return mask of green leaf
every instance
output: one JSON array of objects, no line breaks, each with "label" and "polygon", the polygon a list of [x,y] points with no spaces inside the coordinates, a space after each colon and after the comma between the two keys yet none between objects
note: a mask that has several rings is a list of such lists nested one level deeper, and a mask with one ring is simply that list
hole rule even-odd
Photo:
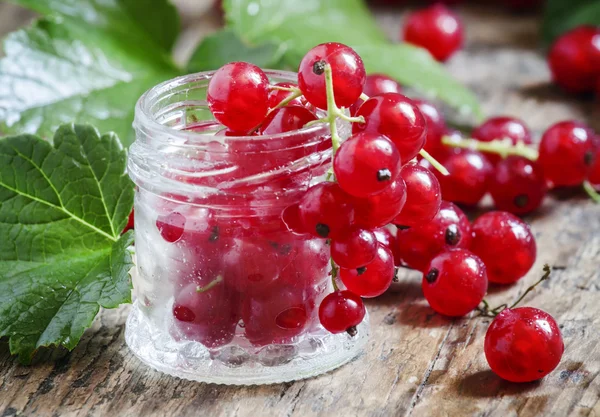
[{"label": "green leaf", "polygon": [[217,69],[229,62],[238,61],[243,61],[252,63],[262,68],[276,68],[280,66],[280,62],[286,47],[277,45],[273,43],[266,43],[256,46],[250,45],[241,40],[235,33],[229,30],[222,30],[204,38],[193,54],[188,64],[188,72],[197,72]]},{"label": "green leaf", "polygon": [[589,25],[600,26],[600,2],[597,0],[546,0],[542,25],[542,35],[544,42],[548,45],[552,43],[558,36],[567,31],[581,25]]},{"label": "green leaf", "polygon": [[165,0],[21,0],[9,0],[12,2],[35,11],[45,16],[57,16],[74,26],[79,26],[87,30],[100,31],[110,38],[119,39],[124,43],[132,45],[141,42],[138,48],[145,49],[152,47],[159,49],[150,52],[156,53],[169,52],[172,48],[180,30],[179,16],[175,7]]},{"label": "green leaf", "polygon": [[425,50],[403,44],[391,44],[385,37],[362,0],[278,0],[225,0],[224,5],[228,24],[244,41],[256,44],[267,42],[275,42],[283,45],[286,51],[283,62],[292,67],[297,67],[302,56],[315,45],[325,42],[340,42],[353,46],[362,57],[369,72],[383,72],[432,97],[441,99],[462,112],[469,112],[481,118],[479,105],[474,95],[466,88],[460,84],[438,63]]},{"label": "green leaf", "polygon": [[74,348],[86,328],[90,326],[100,307],[111,308],[130,301],[131,287],[129,273],[132,263],[127,247],[132,243],[132,233],[120,236],[133,204],[133,185],[125,173],[126,153],[116,136],[112,133],[101,136],[92,126],[69,124],[58,128],[52,145],[36,136],[26,134],[0,139],[0,235],[4,237],[0,242],[0,336],[8,336],[11,353],[18,354],[23,362],[28,362],[37,348],[44,346],[61,345],[69,349]]},{"label": "green leaf", "polygon": [[[92,123],[103,131],[115,131],[127,145],[133,141],[133,130],[131,126],[135,104],[140,95],[155,84],[181,74],[172,62],[167,48],[171,45],[178,26],[176,15],[169,14],[166,0],[110,1],[20,0],[16,3],[31,7],[50,16],[28,28],[12,33],[4,42],[5,57],[0,60],[0,131],[8,133],[35,133],[45,138],[50,138],[59,125],[68,122],[81,122]],[[163,25],[155,21],[158,15],[140,13],[137,21],[133,17],[135,9],[145,4],[148,9],[156,8],[165,12]],[[96,4],[112,4],[101,7]]]}]

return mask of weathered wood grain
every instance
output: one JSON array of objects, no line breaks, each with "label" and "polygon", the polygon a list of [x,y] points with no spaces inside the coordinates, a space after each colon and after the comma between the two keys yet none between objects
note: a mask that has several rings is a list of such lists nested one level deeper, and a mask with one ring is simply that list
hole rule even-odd
[{"label": "weathered wood grain", "polygon": [[[145,367],[128,350],[124,343],[123,333],[128,307],[102,313],[74,351],[55,362],[23,367],[10,357],[6,343],[0,344],[0,416],[75,416],[132,415],[155,416],[466,416],[600,416],[600,209],[581,195],[567,198],[550,198],[536,215],[528,218],[538,239],[539,256],[535,267],[525,279],[510,288],[491,288],[489,298],[493,304],[513,299],[538,277],[545,262],[557,267],[550,280],[526,299],[526,304],[544,309],[554,315],[561,326],[567,349],[559,368],[542,381],[529,384],[512,384],[499,379],[488,369],[483,353],[483,339],[490,320],[472,317],[459,320],[450,320],[433,313],[422,298],[418,273],[405,272],[393,291],[368,302],[372,326],[372,335],[365,354],[343,368],[318,378],[292,383],[258,387],[232,387],[201,384],[164,376]],[[508,114],[523,117],[538,134],[551,123],[566,118],[583,119],[600,129],[599,104],[590,99],[567,97],[549,84],[549,74],[542,54],[536,50],[536,18],[508,15],[499,10],[476,6],[461,8],[468,27],[468,46],[449,63],[450,70],[478,93],[488,114]],[[397,37],[401,19],[396,10],[377,10],[378,17],[391,37]]]}]

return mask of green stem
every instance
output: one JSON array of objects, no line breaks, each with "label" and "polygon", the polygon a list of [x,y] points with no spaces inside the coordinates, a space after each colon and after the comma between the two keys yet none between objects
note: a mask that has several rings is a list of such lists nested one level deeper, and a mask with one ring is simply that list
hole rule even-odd
[{"label": "green stem", "polygon": [[335,102],[332,74],[332,69],[330,63],[325,65],[324,73],[326,86],[327,108],[327,118],[329,123],[332,143],[332,160],[341,143],[341,139],[339,136],[336,123],[337,117],[341,112]]},{"label": "green stem", "polygon": [[367,101],[370,97],[364,93],[363,92],[360,96],[360,99],[364,101]]},{"label": "green stem", "polygon": [[197,286],[196,288],[196,292],[198,293],[202,293],[208,291],[213,288],[217,285],[221,283],[223,281],[223,277],[224,276],[220,275],[212,281],[210,283],[203,287]]},{"label": "green stem", "polygon": [[583,186],[584,189],[589,196],[595,203],[599,203],[600,205],[600,195],[589,181],[584,181]]},{"label": "green stem", "polygon": [[471,149],[500,155],[503,158],[513,155],[520,156],[533,161],[537,160],[539,155],[537,150],[526,145],[522,142],[518,142],[515,146],[509,138],[492,140],[488,142],[484,142],[469,138],[467,139],[458,139],[453,137],[445,136],[442,138],[442,142],[445,146]]},{"label": "green stem", "polygon": [[422,148],[419,152],[420,155],[425,159],[437,170],[445,176],[449,175],[449,171],[438,161],[431,155],[426,151]]},{"label": "green stem", "polygon": [[299,91],[299,88],[295,87],[286,87],[275,85],[269,85],[268,89],[269,88],[271,90],[277,90],[281,91],[294,92]]},{"label": "green stem", "polygon": [[482,300],[483,307],[477,307],[481,317],[495,317],[506,308],[513,309],[531,292],[541,283],[549,278],[551,273],[551,268],[546,264],[543,268],[544,273],[540,279],[532,285],[528,287],[525,291],[512,305],[508,306],[508,304],[502,304],[492,309],[490,308],[489,304],[486,300]]},{"label": "green stem", "polygon": [[338,268],[332,258],[330,259],[331,269],[332,283],[334,290],[335,291],[339,291],[339,288],[337,284],[336,280],[338,273]]}]

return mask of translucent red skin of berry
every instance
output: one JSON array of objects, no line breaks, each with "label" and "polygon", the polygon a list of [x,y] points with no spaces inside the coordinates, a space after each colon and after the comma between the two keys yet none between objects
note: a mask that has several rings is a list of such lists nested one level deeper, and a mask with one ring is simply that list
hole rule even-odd
[{"label": "translucent red skin of berry", "polygon": [[[385,93],[391,92],[394,93],[400,93],[402,90],[401,85],[395,80],[383,74],[371,74],[367,75],[365,84],[363,88],[363,92],[366,96],[371,97]],[[355,114],[358,109],[363,102],[363,100],[359,99],[350,107],[351,114]]]},{"label": "translucent red skin of berry", "polygon": [[[292,92],[275,89],[273,89],[269,92],[268,99],[268,105],[270,109],[274,108],[290,95],[292,94]],[[289,105],[305,106],[308,104],[306,100],[302,96],[294,99],[287,104]],[[274,85],[276,86],[288,88],[294,87],[298,87],[297,85],[292,83],[286,82],[282,82]]]},{"label": "translucent red skin of berry", "polygon": [[409,164],[403,167],[400,174],[406,185],[406,202],[401,212],[393,221],[394,224],[412,227],[420,225],[429,221],[434,218],[441,208],[442,196],[440,185],[434,174],[426,168],[419,165]]},{"label": "translucent red skin of berry", "polygon": [[239,319],[238,307],[239,301],[232,292],[228,292],[223,282],[204,292],[200,292],[196,290],[209,282],[202,282],[201,284],[195,283],[188,284],[176,295],[173,307],[174,324],[178,332],[184,335],[186,339],[199,341],[209,348],[215,348],[227,344],[233,339],[237,323]]},{"label": "translucent red skin of berry", "polygon": [[401,263],[401,258],[398,250],[398,246],[396,242],[396,236],[386,227],[381,227],[374,230],[373,231],[379,244],[390,250],[392,252],[394,259],[394,264],[398,267]]},{"label": "translucent red skin of berry", "polygon": [[450,175],[444,176],[436,170],[434,172],[440,184],[442,192],[442,199],[470,206],[475,206],[487,192],[490,178],[493,173],[493,166],[482,153],[474,150],[466,149],[462,149],[459,153],[452,154],[442,161],[443,166],[449,171]]},{"label": "translucent red skin of berry", "polygon": [[594,134],[585,124],[574,121],[563,121],[550,126],[543,135],[539,147],[539,157],[538,161],[543,171],[547,181],[551,182],[554,186],[575,186],[581,184],[586,178],[594,162]]},{"label": "translucent red skin of berry", "polygon": [[319,307],[319,318],[322,326],[331,333],[341,333],[361,323],[364,318],[366,310],[362,300],[359,296],[349,291],[336,291],[326,296],[321,303]]},{"label": "translucent red skin of berry", "polygon": [[417,99],[412,100],[420,110],[426,121],[427,128],[426,141],[424,147],[425,150],[432,155],[437,158],[436,155],[440,155],[444,154],[445,148],[441,141],[443,136],[447,130],[447,126],[444,118],[440,110],[431,103],[425,100]]},{"label": "translucent red skin of berry", "polygon": [[331,65],[335,102],[338,107],[350,107],[361,95],[366,79],[366,74],[362,60],[353,49],[345,45],[331,42],[318,45],[309,51],[300,62],[298,73],[298,85],[304,96],[311,104],[320,109],[327,109],[327,103],[325,77],[324,73],[316,74],[313,70],[315,62],[324,61]]},{"label": "translucent red skin of berry", "polygon": [[429,7],[416,11],[408,16],[404,24],[403,31],[403,37],[406,42],[422,47],[428,50],[436,60],[443,62],[455,53],[462,45],[463,41],[464,32],[462,23],[456,14],[443,5],[436,4]]},{"label": "translucent red skin of berry", "polygon": [[535,238],[529,226],[517,217],[507,212],[499,211],[492,211],[481,216],[472,224],[473,236],[470,250],[482,259],[486,266],[489,281],[501,284],[510,284],[524,277],[533,265],[536,259],[537,250]]},{"label": "translucent red skin of berry", "polygon": [[493,372],[503,379],[513,382],[530,382],[543,378],[557,367],[564,352],[564,345],[560,329],[553,317],[544,311],[530,307],[521,307],[512,309],[506,309],[496,316],[490,325],[486,333],[484,347],[485,355],[488,363]]},{"label": "translucent red skin of berry", "polygon": [[306,297],[302,291],[290,286],[289,287],[278,285],[271,290],[255,296],[246,298],[242,306],[242,318],[245,324],[244,331],[246,337],[253,345],[262,346],[275,343],[288,343],[303,331],[314,308],[314,298]]},{"label": "translucent red skin of berry", "polygon": [[378,242],[374,233],[368,230],[358,228],[349,231],[339,238],[331,241],[331,256],[334,262],[339,266],[343,268],[351,268],[355,269],[366,265],[373,261],[377,253]]},{"label": "translucent red skin of berry", "polygon": [[410,267],[422,271],[426,269],[431,259],[443,250],[453,248],[469,248],[471,244],[471,225],[464,213],[455,205],[443,200],[438,213],[430,222],[406,229],[399,228],[396,238],[399,252],[403,262]]},{"label": "translucent red skin of berry", "polygon": [[393,279],[395,272],[393,255],[391,251],[382,245],[378,245],[376,256],[372,262],[363,267],[363,269],[352,269],[340,268],[340,278],[348,290],[355,294],[365,298],[370,298],[378,296],[384,293],[389,287]]},{"label": "translucent red skin of berry", "polygon": [[163,239],[169,243],[173,243],[179,240],[183,234],[186,222],[186,218],[181,214],[177,212],[173,212],[166,215],[159,215],[156,221],[156,226]]},{"label": "translucent red skin of berry", "polygon": [[257,126],[266,116],[268,109],[269,80],[264,72],[256,66],[246,62],[234,62],[225,65],[215,72],[209,82],[207,93],[207,101],[210,109],[215,118],[222,124],[235,131],[247,131]]},{"label": "translucent red skin of berry", "polygon": [[302,234],[307,233],[304,228],[304,225],[301,218],[299,210],[298,204],[294,204],[285,208],[282,212],[282,220],[288,230],[294,233],[298,234]]},{"label": "translucent red skin of berry", "polygon": [[353,123],[353,133],[367,132],[385,135],[396,145],[400,153],[402,162],[406,163],[413,159],[424,146],[427,133],[426,121],[421,112],[412,100],[398,93],[387,93],[370,98],[360,107],[355,116],[365,117],[366,123]]},{"label": "translucent red skin of berry", "polygon": [[442,252],[433,258],[423,274],[422,287],[424,295],[432,309],[441,314],[452,317],[464,316],[476,308],[482,301],[487,291],[488,283],[486,267],[481,259],[466,249],[450,249]]},{"label": "translucent red skin of berry", "polygon": [[397,178],[386,189],[378,194],[365,198],[353,198],[352,203],[355,210],[355,224],[365,228],[375,228],[384,226],[393,221],[403,209],[407,197],[406,186],[401,178]]},{"label": "translucent red skin of berry", "polygon": [[316,115],[306,108],[301,106],[294,105],[290,106],[289,105],[282,108],[277,109],[271,112],[262,123],[258,131],[262,135],[270,135],[287,132],[300,129],[309,122],[317,119]]},{"label": "translucent red skin of berry", "polygon": [[[504,116],[490,118],[472,131],[473,138],[483,142],[489,142],[495,140],[509,138],[514,145],[521,141],[525,144],[532,144],[531,134],[529,129],[521,119]],[[496,154],[483,152],[487,159],[494,165],[501,160],[501,156]]]},{"label": "translucent red skin of berry", "polygon": [[[324,182],[315,185],[308,190],[302,198],[298,207],[303,226],[303,229],[314,236],[326,238],[329,237],[334,238],[341,235],[353,224],[354,218],[354,210],[347,195],[342,190],[337,183],[328,182]],[[327,230],[321,226],[325,225]]]},{"label": "translucent red skin of berry", "polygon": [[507,211],[511,213],[521,215],[529,213],[537,209],[542,203],[547,191],[546,182],[541,168],[538,163],[519,156],[509,156],[497,164],[489,184],[489,190],[494,202],[495,206],[498,210]]},{"label": "translucent red skin of berry", "polygon": [[122,234],[125,233],[130,230],[134,229],[134,210],[133,208],[128,218],[128,220],[127,224],[124,229],[123,228]]},{"label": "translucent red skin of berry", "polygon": [[600,185],[600,143],[596,143],[596,152],[593,164],[588,175],[588,180],[591,184],[596,186]]},{"label": "translucent red skin of berry", "polygon": [[363,198],[374,195],[383,191],[398,177],[401,167],[401,157],[395,145],[386,137],[376,133],[365,132],[354,135],[345,141],[336,152],[333,163],[333,167],[336,179],[343,190],[350,195]]},{"label": "translucent red skin of berry", "polygon": [[598,76],[600,57],[600,43],[597,38],[600,34],[600,29],[592,26],[581,26],[563,34],[555,41],[550,50],[548,57],[548,61],[554,82],[567,92],[572,93],[581,93],[591,91],[594,89]]}]

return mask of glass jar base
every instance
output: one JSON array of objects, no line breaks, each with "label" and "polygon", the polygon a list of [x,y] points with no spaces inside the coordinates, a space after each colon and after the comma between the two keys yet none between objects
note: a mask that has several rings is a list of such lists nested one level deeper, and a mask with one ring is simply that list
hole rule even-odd
[{"label": "glass jar base", "polygon": [[240,347],[232,345],[211,352],[200,343],[192,341],[176,341],[167,332],[155,331],[135,301],[127,321],[125,335],[126,343],[136,356],[148,365],[157,370],[176,377],[203,382],[230,385],[253,385],[279,383],[309,378],[331,371],[350,361],[362,352],[368,340],[368,315],[357,328],[358,332],[353,338],[345,333],[335,335],[322,330],[304,335],[299,341],[293,344],[277,345],[269,345],[255,351],[250,352]]}]

